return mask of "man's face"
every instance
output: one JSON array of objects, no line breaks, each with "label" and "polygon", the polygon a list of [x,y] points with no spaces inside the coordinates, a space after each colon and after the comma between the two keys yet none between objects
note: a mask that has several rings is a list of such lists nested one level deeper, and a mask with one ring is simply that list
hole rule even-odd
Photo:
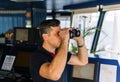
[{"label": "man's face", "polygon": [[58,48],[59,47],[61,43],[61,39],[59,35],[60,29],[60,27],[58,26],[54,27],[51,27],[51,30],[49,34],[48,35],[47,43],[52,47],[54,48]]}]

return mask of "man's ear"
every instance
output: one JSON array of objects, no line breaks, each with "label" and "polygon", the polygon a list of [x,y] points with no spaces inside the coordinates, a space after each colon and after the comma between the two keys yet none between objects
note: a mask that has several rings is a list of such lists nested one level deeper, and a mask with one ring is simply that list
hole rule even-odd
[{"label": "man's ear", "polygon": [[43,39],[46,40],[48,39],[48,34],[42,34]]}]

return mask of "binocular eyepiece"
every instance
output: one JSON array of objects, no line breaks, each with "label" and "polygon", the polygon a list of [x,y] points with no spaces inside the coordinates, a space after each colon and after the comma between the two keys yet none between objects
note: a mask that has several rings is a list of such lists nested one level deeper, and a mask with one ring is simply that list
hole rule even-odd
[{"label": "binocular eyepiece", "polygon": [[74,30],[70,30],[70,35],[69,33],[70,37],[70,38],[77,37],[81,36],[80,35],[80,30],[72,29]]}]

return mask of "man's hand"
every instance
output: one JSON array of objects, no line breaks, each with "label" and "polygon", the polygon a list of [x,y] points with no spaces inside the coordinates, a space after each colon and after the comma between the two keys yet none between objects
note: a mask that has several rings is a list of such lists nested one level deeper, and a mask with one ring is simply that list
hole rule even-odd
[{"label": "man's hand", "polygon": [[67,41],[68,43],[69,37],[69,30],[71,29],[67,28],[63,28],[65,29],[61,29],[59,33],[59,35],[61,38],[62,42],[66,41],[65,42]]},{"label": "man's hand", "polygon": [[[80,31],[80,36],[76,37],[73,37],[73,39],[77,41],[78,45],[83,45],[84,44],[83,39],[81,32]],[[75,29],[78,30],[78,28]]]}]

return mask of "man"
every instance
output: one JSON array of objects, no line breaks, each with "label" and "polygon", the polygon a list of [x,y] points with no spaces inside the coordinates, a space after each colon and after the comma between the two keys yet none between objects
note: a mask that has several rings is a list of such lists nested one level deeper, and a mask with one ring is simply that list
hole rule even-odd
[{"label": "man", "polygon": [[87,50],[85,46],[81,34],[79,37],[75,37],[72,39],[75,39],[77,41],[78,45],[78,53],[76,54],[72,54],[68,52],[68,45],[70,37],[69,36],[69,31],[73,29],[70,28],[60,29],[60,25],[59,27],[60,22],[58,20],[54,19],[52,20],[46,20],[42,22],[41,23],[39,27],[40,34],[42,41],[42,46],[35,52],[32,55],[30,63],[30,72],[32,76],[33,82],[67,82],[67,73],[66,64],[75,65],[80,65],[80,66],[84,65],[88,63],[88,55]]}]

